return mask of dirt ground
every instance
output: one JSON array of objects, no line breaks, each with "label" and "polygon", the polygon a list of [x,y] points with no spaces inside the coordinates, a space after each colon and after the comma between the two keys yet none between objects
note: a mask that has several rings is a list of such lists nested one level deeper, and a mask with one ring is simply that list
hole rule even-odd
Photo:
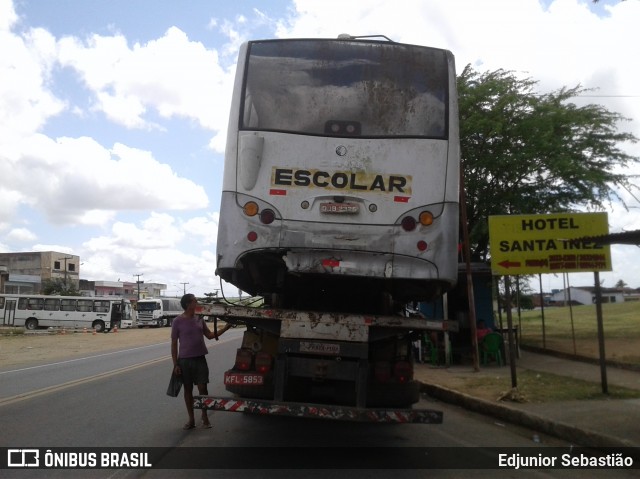
[{"label": "dirt ground", "polygon": [[98,354],[104,352],[166,342],[167,346],[167,354],[170,354],[170,328],[136,328],[132,329],[121,329],[115,332],[93,334],[92,332],[68,332],[64,334],[50,334],[46,331],[38,333],[5,335],[9,330],[0,331],[0,369],[6,369],[18,366],[24,366],[51,361],[70,359]]}]

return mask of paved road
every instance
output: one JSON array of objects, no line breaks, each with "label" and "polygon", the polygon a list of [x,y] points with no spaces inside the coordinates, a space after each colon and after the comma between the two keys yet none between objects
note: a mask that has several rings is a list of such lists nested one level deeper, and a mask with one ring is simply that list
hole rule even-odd
[{"label": "paved road", "polygon": [[[169,448],[204,447],[214,454],[225,448],[233,454],[250,455],[253,447],[274,447],[277,455],[295,454],[294,447],[304,447],[322,454],[322,446],[375,448],[391,455],[409,446],[428,447],[470,447],[474,446],[525,447],[570,446],[552,438],[540,437],[541,443],[534,442],[532,431],[509,425],[451,406],[425,399],[418,406],[445,411],[445,420],[443,425],[411,425],[363,424],[217,413],[212,417],[213,429],[180,430],[186,418],[182,398],[172,398],[165,395],[171,364],[165,344],[160,347],[129,351],[118,357],[120,371],[105,376],[105,370],[96,365],[92,378],[86,366],[73,367],[64,362],[46,367],[49,376],[57,376],[60,383],[75,382],[42,392],[35,378],[43,372],[30,369],[21,372],[29,378],[31,395],[0,403],[0,447],[22,448],[83,447],[162,447]],[[52,470],[29,471],[28,477],[44,477],[48,479],[74,477],[118,478],[123,477],[173,477],[185,475],[191,477],[301,477],[300,471],[188,470],[105,470],[86,471]],[[211,395],[226,395],[221,380],[223,372],[228,366],[239,343],[239,332],[234,331],[217,343],[210,342]],[[500,476],[500,472],[510,473],[507,477],[574,477],[576,471],[515,471],[438,470],[429,472],[430,477],[471,477]],[[361,477],[365,471],[320,471],[305,471],[304,477]],[[400,470],[392,474],[401,477],[425,477],[425,470]],[[368,470],[366,477],[388,478],[391,472],[387,470]],[[23,471],[0,471],[1,477],[27,477]],[[607,477],[634,477],[614,474],[607,470]],[[0,388],[5,388],[5,381],[1,379]],[[594,473],[589,477],[604,477]],[[68,372],[76,369],[75,376]]]}]

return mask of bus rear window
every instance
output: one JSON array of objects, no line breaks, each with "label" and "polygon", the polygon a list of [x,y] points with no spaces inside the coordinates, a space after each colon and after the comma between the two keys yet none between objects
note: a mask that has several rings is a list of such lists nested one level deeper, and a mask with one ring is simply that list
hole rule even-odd
[{"label": "bus rear window", "polygon": [[240,127],[244,129],[282,131],[329,136],[396,137],[414,137],[447,138],[447,123],[448,59],[442,50],[383,42],[287,40],[250,43]]}]

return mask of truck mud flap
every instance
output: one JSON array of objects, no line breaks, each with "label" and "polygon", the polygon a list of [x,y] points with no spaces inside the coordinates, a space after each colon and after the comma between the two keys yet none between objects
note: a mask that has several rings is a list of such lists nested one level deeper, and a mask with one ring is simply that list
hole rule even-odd
[{"label": "truck mud flap", "polygon": [[267,415],[275,415],[293,417],[322,419],[359,422],[402,423],[440,424],[444,421],[442,411],[419,409],[358,408],[346,406],[273,401],[267,400],[241,399],[237,398],[217,398],[209,396],[194,396],[194,408],[199,409]]}]

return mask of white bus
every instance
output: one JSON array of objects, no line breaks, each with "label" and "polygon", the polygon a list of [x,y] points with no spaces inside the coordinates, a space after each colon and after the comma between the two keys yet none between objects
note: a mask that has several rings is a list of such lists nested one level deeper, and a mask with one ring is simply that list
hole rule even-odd
[{"label": "white bus", "polygon": [[72,296],[0,294],[0,324],[7,326],[24,327],[29,330],[48,327],[56,327],[72,329],[92,329],[98,332],[109,331],[112,327],[131,322],[132,318],[132,307],[129,301],[121,298]]},{"label": "white bus", "polygon": [[183,310],[180,304],[180,298],[146,298],[137,301],[137,321],[138,327],[149,326],[154,326],[159,327],[166,326],[170,326],[175,317],[183,313]]},{"label": "white bus", "polygon": [[430,300],[451,288],[457,280],[459,211],[459,170],[460,166],[458,112],[454,58],[449,51],[388,41],[342,36],[337,39],[294,39],[251,41],[240,47],[227,139],[217,250],[217,275],[244,291],[265,297],[265,303],[282,307],[367,312],[380,312],[380,303]]}]

